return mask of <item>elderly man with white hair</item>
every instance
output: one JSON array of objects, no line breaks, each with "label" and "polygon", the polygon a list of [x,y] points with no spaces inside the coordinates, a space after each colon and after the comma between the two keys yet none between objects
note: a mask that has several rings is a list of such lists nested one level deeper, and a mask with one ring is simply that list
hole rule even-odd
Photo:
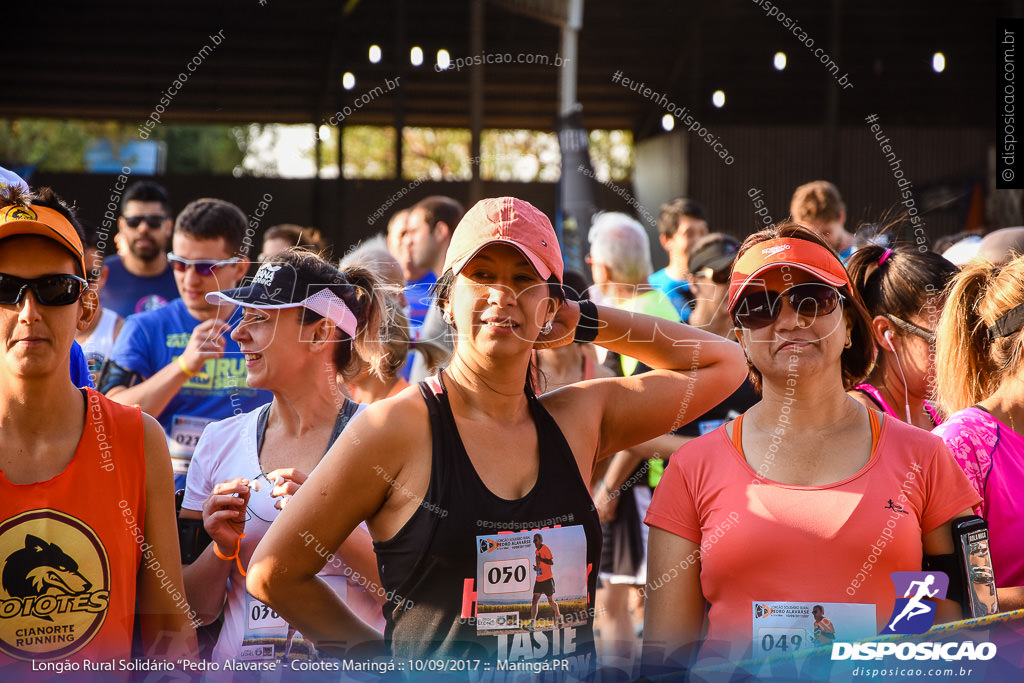
[{"label": "elderly man with white hair", "polygon": [[[682,444],[683,439],[673,435],[665,435],[614,455],[599,483],[594,486],[593,495],[602,524],[605,542],[599,574],[604,585],[597,592],[597,616],[595,623],[599,630],[598,646],[603,666],[628,668],[636,653],[636,640],[630,606],[630,595],[646,582],[647,527],[641,523],[651,499],[648,458],[664,458]],[[588,259],[593,274],[595,300],[621,309],[652,315],[679,322],[678,310],[665,293],[647,284],[651,272],[650,239],[641,224],[625,213],[608,212],[597,215],[589,231],[590,253]],[[649,369],[633,358],[621,357],[621,373],[627,376]]]},{"label": "elderly man with white hair", "polygon": [[[590,253],[588,258],[598,298],[604,303],[626,310],[652,315],[678,322],[680,318],[676,309],[664,293],[651,287],[647,282],[651,271],[650,241],[646,232],[640,223],[627,214],[615,212],[604,212],[596,217],[589,231]],[[622,357],[622,374],[626,376],[637,373],[639,365],[635,359]]]}]

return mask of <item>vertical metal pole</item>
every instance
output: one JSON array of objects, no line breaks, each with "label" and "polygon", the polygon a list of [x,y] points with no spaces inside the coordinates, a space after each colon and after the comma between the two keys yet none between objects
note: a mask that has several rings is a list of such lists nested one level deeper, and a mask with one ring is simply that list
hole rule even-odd
[{"label": "vertical metal pole", "polygon": [[321,198],[321,175],[320,171],[322,164],[322,141],[319,134],[319,126],[318,121],[323,119],[317,115],[313,119],[315,144],[314,150],[315,152],[315,163],[316,167],[313,182],[313,197],[312,195],[313,209],[312,216],[314,225],[319,229],[323,226],[323,210]]},{"label": "vertical metal pole", "polygon": [[[483,185],[480,173],[481,136],[482,132],[484,99],[484,68],[481,63],[470,67],[470,86],[471,174],[468,202],[470,206],[483,198]],[[484,34],[484,0],[470,0],[470,55],[479,55],[483,54]]]},{"label": "vertical metal pole", "polygon": [[560,113],[564,116],[571,112],[577,103],[578,44],[578,32],[582,25],[583,7],[583,0],[569,0],[569,22],[561,28],[561,57],[563,61],[559,76],[560,104]]},{"label": "vertical metal pole", "polygon": [[[838,177],[840,166],[838,143],[839,95],[841,89],[832,74],[826,68],[824,76],[827,80],[826,89],[826,106],[824,126],[823,163],[823,177],[833,182],[839,182]],[[841,11],[841,0],[832,0],[831,4],[830,45],[830,52],[832,59],[838,64],[840,60]]]},{"label": "vertical metal pole", "polygon": [[[347,215],[348,207],[346,197],[347,184],[344,175],[344,146],[343,142],[345,126],[344,122],[340,122],[337,128],[337,140],[336,144],[337,150],[338,175],[337,186],[338,213],[335,225],[342,226],[346,226],[350,225]],[[317,226],[323,233],[324,231],[324,226]],[[340,256],[336,252],[335,257]]]},{"label": "vertical metal pole", "polygon": [[[396,0],[397,9],[396,14],[396,33],[394,62],[396,76],[405,77],[405,60],[409,58],[407,53],[405,0]],[[395,127],[396,133],[395,152],[396,156],[395,179],[401,181],[403,177],[403,156],[404,152],[403,135],[405,107],[404,87],[398,87],[395,103]]]}]

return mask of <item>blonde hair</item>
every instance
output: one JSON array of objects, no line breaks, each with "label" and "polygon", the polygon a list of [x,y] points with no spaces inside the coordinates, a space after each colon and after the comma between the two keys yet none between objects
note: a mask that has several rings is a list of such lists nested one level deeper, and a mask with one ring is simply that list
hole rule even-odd
[{"label": "blonde hair", "polygon": [[396,304],[395,300],[402,291],[402,284],[390,280],[386,266],[391,265],[400,271],[400,263],[387,249],[385,237],[379,234],[362,242],[343,257],[339,266],[344,273],[347,269],[358,268],[371,272],[379,282],[378,289],[387,297],[386,314],[383,335],[387,358],[382,368],[385,377],[394,377],[405,363],[410,351],[415,350],[421,353],[429,373],[445,362],[450,355],[449,349],[438,341],[424,339],[413,342],[410,334],[412,325],[407,316]]},{"label": "blonde hair", "polygon": [[387,351],[387,361],[383,369],[386,377],[395,377],[408,358],[409,352],[414,350],[421,353],[428,373],[432,374],[435,369],[447,361],[450,355],[450,350],[438,341],[427,339],[412,341],[410,333],[411,324],[405,313],[393,303],[390,299],[388,305],[388,316],[385,347]]},{"label": "blonde hair", "polygon": [[1024,257],[1018,257],[1001,268],[984,259],[975,259],[966,264],[950,285],[947,300],[936,331],[937,339],[936,377],[938,398],[943,408],[950,414],[975,404],[991,395],[1005,379],[1017,373],[1022,367],[1024,330],[989,341],[988,328],[1014,307],[1024,304]]}]

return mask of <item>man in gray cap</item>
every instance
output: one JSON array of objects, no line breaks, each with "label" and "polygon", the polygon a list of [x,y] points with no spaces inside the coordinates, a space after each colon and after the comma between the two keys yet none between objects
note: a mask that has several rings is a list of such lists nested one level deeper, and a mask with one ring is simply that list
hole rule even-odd
[{"label": "man in gray cap", "polygon": [[695,244],[689,255],[690,272],[689,287],[695,298],[693,312],[690,319],[690,324],[731,340],[735,340],[732,322],[725,304],[728,295],[731,267],[736,258],[740,244],[735,238],[723,233],[710,233]]}]

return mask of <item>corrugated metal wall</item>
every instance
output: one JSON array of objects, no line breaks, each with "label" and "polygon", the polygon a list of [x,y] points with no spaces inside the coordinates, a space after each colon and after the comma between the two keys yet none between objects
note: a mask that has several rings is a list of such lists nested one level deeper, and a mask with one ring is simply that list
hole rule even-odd
[{"label": "corrugated metal wall", "polygon": [[[744,126],[719,127],[713,132],[735,161],[729,166],[702,140],[692,136],[689,143],[689,196],[705,204],[709,211],[711,228],[742,236],[762,225],[747,192],[753,188],[760,189],[774,221],[788,217],[791,192],[801,183],[824,178],[838,185],[848,209],[847,228],[852,230],[862,222],[877,223],[886,213],[904,209],[898,180],[868,123],[861,126],[840,128],[836,142],[839,158],[839,174],[832,179],[821,171],[828,166],[824,157],[825,139],[822,127],[766,127]],[[988,148],[992,143],[992,132],[986,129],[888,127],[882,118],[877,122],[900,163],[896,167],[911,184],[916,208],[923,213],[930,240],[961,230],[974,184],[986,180]]]}]

